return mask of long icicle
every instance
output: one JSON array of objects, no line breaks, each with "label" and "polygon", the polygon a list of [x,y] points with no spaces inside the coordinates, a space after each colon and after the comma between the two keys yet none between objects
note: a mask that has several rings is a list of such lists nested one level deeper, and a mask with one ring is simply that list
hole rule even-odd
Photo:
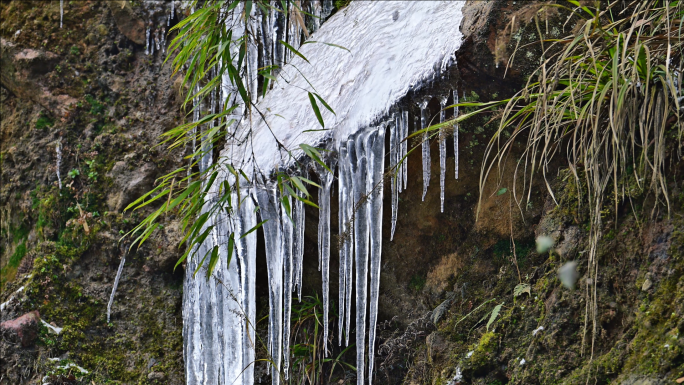
[{"label": "long icicle", "polygon": [[262,221],[266,221],[263,226],[267,263],[269,286],[269,332],[268,337],[270,358],[273,364],[271,369],[272,385],[278,385],[280,381],[280,367],[282,347],[282,317],[283,289],[282,285],[283,269],[282,253],[280,252],[281,244],[281,231],[279,211],[279,202],[277,196],[277,190],[275,186],[266,186],[256,190]]},{"label": "long icicle", "polygon": [[407,158],[408,150],[408,140],[406,139],[408,136],[408,131],[409,115],[408,111],[402,111],[402,136],[401,156],[404,160],[402,165],[403,177],[403,189],[406,190],[408,181],[408,156]]},{"label": "long icicle", "polygon": [[398,210],[398,198],[401,173],[401,169],[399,165],[400,144],[399,140],[400,124],[398,114],[394,114],[393,120],[390,124],[390,171],[392,172],[391,181],[391,226],[390,241],[392,241],[395,233]]},{"label": "long icicle", "polygon": [[369,174],[372,178],[371,187],[373,189],[370,195],[370,214],[369,218],[370,232],[370,307],[369,317],[370,319],[369,325],[368,366],[368,384],[371,385],[373,376],[376,329],[378,308],[378,301],[380,280],[382,242],[382,224],[384,188],[383,181],[385,150],[385,125],[381,125],[371,149],[369,162],[370,170]]},{"label": "long icicle", "polygon": [[[431,164],[430,155],[430,149],[429,134],[426,130],[423,134],[421,146],[422,154],[423,187],[422,200],[423,202],[426,196],[430,180],[430,168]],[[429,112],[427,106],[430,99],[425,99],[420,105],[420,113],[421,115],[420,120],[421,124],[420,128],[423,129],[427,128],[429,116],[428,117]]]},{"label": "long icicle", "polygon": [[347,225],[348,220],[346,207],[349,193],[345,178],[348,168],[347,160],[348,156],[347,151],[346,142],[340,145],[339,152],[338,183],[338,203],[339,208],[338,212],[339,226],[339,251],[338,310],[338,336],[339,346],[342,345],[344,323],[345,317],[345,300],[347,280],[346,279],[346,268],[348,255],[347,252],[347,244],[350,242]]},{"label": "long icicle", "polygon": [[[293,255],[294,261],[293,265],[294,275],[294,282],[293,291],[296,287],[299,302],[301,302],[302,277],[304,246],[304,232],[305,218],[304,203],[299,199],[294,202],[294,210],[293,219],[295,223],[294,234]],[[298,190],[296,192],[300,198],[304,197],[304,193]],[[305,173],[303,177],[308,178],[308,174]]]},{"label": "long icicle", "polygon": [[[455,179],[459,179],[459,127],[458,123],[455,123],[453,131],[454,144],[455,164]],[[458,89],[453,91],[454,104],[458,104],[459,102]],[[454,110],[454,118],[458,117],[459,113],[459,107],[457,106]]]},{"label": "long icicle", "polygon": [[[319,258],[322,262],[323,309],[324,343],[323,341],[324,356],[327,357],[328,328],[329,306],[329,273],[330,251],[330,201],[331,189],[334,178],[334,174],[321,167],[319,170],[319,174],[322,188],[319,191]],[[335,165],[331,162],[329,167],[334,173]]]},{"label": "long icicle", "polygon": [[246,232],[255,227],[257,223],[254,201],[250,191],[246,191],[239,207],[239,214],[235,221],[240,227],[235,226],[235,241],[237,254],[243,274],[245,284],[243,288],[242,303],[242,309],[246,318],[243,328],[242,335],[243,368],[242,377],[244,384],[254,384],[255,343],[256,321],[256,267],[257,233],[253,232],[245,235]]},{"label": "long icicle", "polygon": [[[293,224],[285,209],[281,209],[281,219],[282,237],[281,248],[284,272],[284,284],[283,293],[284,297],[283,304],[283,367],[284,379],[288,380],[289,360],[290,356],[289,347],[290,323],[292,296],[293,278]],[[289,207],[292,207],[292,200],[290,195],[283,198],[287,201]]]},{"label": "long icicle", "polygon": [[[445,186],[446,166],[446,135],[445,130],[442,126],[439,131],[439,146],[440,168],[440,212],[444,213]],[[445,110],[448,94],[447,97],[442,98],[440,101],[440,123],[443,123],[445,119]]]},{"label": "long icicle", "polygon": [[348,233],[347,242],[345,274],[346,287],[345,296],[345,306],[346,310],[345,319],[345,346],[349,346],[349,341],[351,325],[353,276],[355,241],[354,242],[356,230],[353,223],[353,219],[355,215],[354,207],[356,203],[354,185],[354,172],[357,160],[356,151],[356,143],[354,139],[350,139],[347,143],[347,153],[344,176],[346,189],[348,192],[345,209],[345,216],[347,219]]},{"label": "long icicle", "polygon": [[356,208],[354,224],[355,255],[356,263],[356,334],[357,368],[357,385],[364,385],[365,363],[365,345],[367,290],[368,258],[369,254],[369,229],[368,224],[369,208],[367,194],[370,190],[370,180],[368,160],[367,155],[377,135],[377,131],[359,135],[356,144],[356,154],[357,160],[355,169],[353,169],[354,197]]}]

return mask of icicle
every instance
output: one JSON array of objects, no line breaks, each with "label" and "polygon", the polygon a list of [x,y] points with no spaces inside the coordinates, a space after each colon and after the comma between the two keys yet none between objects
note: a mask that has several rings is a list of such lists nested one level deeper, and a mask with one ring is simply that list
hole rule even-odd
[{"label": "icicle", "polygon": [[150,44],[150,28],[149,26],[146,30],[146,44],[145,53],[146,55],[150,55],[150,50],[149,52]]},{"label": "icicle", "polygon": [[[154,55],[155,49],[155,44],[154,39],[151,35],[150,38],[150,43],[148,43],[149,45],[150,51],[150,55]],[[155,33],[156,35],[156,31],[155,29]]]},{"label": "icicle", "polygon": [[338,313],[338,345],[341,346],[342,342],[345,314],[345,299],[347,280],[346,282],[347,248],[349,241],[349,237],[347,225],[348,220],[346,207],[349,193],[345,178],[348,169],[347,162],[347,148],[345,143],[340,144],[339,153],[338,182],[338,203],[339,208],[338,212],[339,226],[339,256]]},{"label": "icicle", "polygon": [[64,27],[63,26],[63,12],[64,0],[60,0],[60,28]]},{"label": "icicle", "polygon": [[[256,274],[256,251],[257,235],[255,231],[243,237],[240,235],[245,233],[257,225],[254,202],[248,191],[240,203],[239,214],[234,220],[234,224],[236,251],[242,276],[242,307],[246,320],[243,325],[243,331],[235,330],[231,332],[239,333],[242,338],[242,360],[244,368],[239,368],[242,372],[243,384],[254,384],[255,341],[256,313],[256,298],[255,294]],[[229,384],[234,382],[225,382]]]},{"label": "icicle", "polygon": [[[421,146],[422,152],[422,160],[423,182],[423,188],[422,201],[425,200],[430,179],[430,168],[431,164],[430,155],[430,149],[429,134],[426,130],[423,135]],[[421,122],[421,129],[425,129],[428,125],[429,113],[427,106],[429,99],[427,98],[420,104]]]},{"label": "icicle", "polygon": [[354,228],[354,234],[356,269],[356,321],[357,385],[364,385],[365,361],[366,312],[367,298],[367,284],[369,247],[369,228],[368,224],[369,210],[367,195],[371,182],[367,155],[377,136],[377,131],[369,134],[361,133],[356,141],[356,152],[351,157],[357,161],[352,163],[353,178],[354,200],[357,209],[355,213]]},{"label": "icicle", "polygon": [[[305,218],[304,203],[300,200],[295,200],[293,218],[295,225],[294,234],[293,255],[294,261],[293,265],[294,273],[294,285],[297,287],[298,299],[301,303],[302,275],[304,247],[304,232]],[[305,197],[302,191],[297,190],[297,194],[301,198]],[[308,174],[306,172],[303,177],[308,178]]]},{"label": "icicle", "polygon": [[126,253],[122,258],[119,266],[117,272],[108,304],[107,309],[107,323],[111,322],[110,321],[111,308],[114,301],[115,296],[123,269],[125,263]]},{"label": "icicle", "polygon": [[334,4],[333,5],[333,0],[323,0],[321,15],[321,23],[325,21],[330,15],[332,13]]},{"label": "icicle", "polygon": [[166,50],[166,29],[162,28],[161,39],[161,44],[162,52],[165,52]]},{"label": "icicle", "polygon": [[[289,348],[290,322],[292,298],[293,276],[293,223],[286,210],[281,208],[280,220],[282,231],[282,239],[281,248],[283,265],[284,269],[283,306],[283,363],[284,380],[288,379],[289,362],[290,354]],[[292,200],[290,195],[283,198],[287,201],[289,207],[292,207]]]},{"label": "icicle", "polygon": [[345,197],[344,216],[346,220],[346,249],[345,254],[346,258],[345,263],[345,310],[345,346],[349,346],[349,340],[351,324],[352,289],[355,242],[354,241],[355,228],[352,219],[355,215],[354,208],[355,204],[354,175],[357,160],[356,153],[356,145],[354,139],[349,139],[346,147],[347,151],[344,163],[344,173]]},{"label": "icicle", "polygon": [[62,156],[61,145],[61,141],[58,141],[56,147],[56,153],[57,157],[56,164],[56,172],[58,180],[59,189],[61,190],[62,188],[62,183],[60,170],[61,166]]},{"label": "icicle", "polygon": [[392,173],[391,182],[391,232],[390,241],[392,241],[395,232],[398,210],[398,199],[401,171],[399,163],[400,159],[399,157],[400,151],[399,134],[401,127],[398,114],[394,114],[394,121],[390,123],[390,169]]},{"label": "icicle", "polygon": [[270,357],[273,363],[271,370],[272,385],[278,385],[280,381],[280,368],[282,347],[283,315],[282,311],[283,297],[283,263],[281,249],[281,230],[279,210],[279,201],[277,195],[277,190],[275,186],[267,186],[257,189],[257,197],[262,221],[266,221],[263,226],[269,285],[269,331],[268,336]]},{"label": "icicle", "polygon": [[404,161],[402,165],[403,175],[403,180],[404,190],[406,190],[408,181],[408,156],[407,158],[408,150],[408,140],[405,139],[408,137],[408,129],[409,115],[408,111],[403,111],[402,114],[402,149],[401,147],[402,154],[401,154]]},{"label": "icicle", "polygon": [[[445,130],[442,126],[439,131],[439,139],[440,173],[440,212],[444,212],[445,179],[446,171],[446,135]],[[440,113],[440,123],[443,123],[445,119],[445,109],[447,101],[447,97],[441,98],[440,105],[441,108]]]},{"label": "icicle", "polygon": [[286,60],[284,48],[280,41],[285,40],[287,21],[287,16],[282,7],[282,2],[276,2],[276,6],[280,11],[275,13],[274,28],[273,50],[274,54],[274,64],[279,67],[279,71],[284,65]]},{"label": "icicle", "polygon": [[321,1],[319,0],[314,0],[310,1],[311,13],[313,17],[313,27],[312,31],[309,32],[311,33],[316,32],[320,27],[321,22],[322,22],[321,18],[322,10]]},{"label": "icicle", "polygon": [[154,40],[157,51],[160,51],[161,49],[159,35],[159,30],[155,30],[154,35]]},{"label": "icicle", "polygon": [[[454,146],[455,162],[455,179],[458,179],[459,175],[459,126],[457,122],[453,129]],[[459,103],[458,91],[454,89],[453,93],[454,101],[454,105]],[[458,117],[459,113],[459,107],[457,106],[454,110],[454,118]],[[465,98],[465,92],[464,95]]]},{"label": "icicle", "polygon": [[[328,326],[329,300],[329,273],[330,251],[330,201],[331,189],[334,178],[334,174],[321,167],[318,171],[321,183],[321,189],[319,189],[319,237],[318,241],[319,249],[319,260],[322,266],[323,311],[324,341],[324,356],[327,357]],[[329,168],[334,172],[335,165],[331,162]]]},{"label": "icicle", "polygon": [[374,361],[375,343],[378,306],[378,301],[380,281],[382,238],[383,192],[383,180],[385,149],[385,126],[381,125],[372,146],[369,146],[370,156],[369,161],[372,191],[370,194],[369,212],[370,240],[370,280],[369,343],[368,350],[369,354],[368,363],[368,385],[372,384]]}]

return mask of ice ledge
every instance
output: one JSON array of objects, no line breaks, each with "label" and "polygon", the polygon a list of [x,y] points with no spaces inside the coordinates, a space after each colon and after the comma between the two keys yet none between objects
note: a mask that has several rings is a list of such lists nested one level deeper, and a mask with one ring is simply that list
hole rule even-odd
[{"label": "ice ledge", "polygon": [[[459,27],[461,23],[463,2],[442,1],[409,2],[400,1],[354,2],[330,18],[310,39],[319,43],[302,45],[299,50],[309,61],[296,57],[282,71],[285,81],[281,80],[256,106],[263,116],[256,112],[242,122],[242,145],[229,143],[222,154],[247,173],[257,170],[266,175],[278,167],[290,167],[293,162],[285,149],[289,150],[296,157],[301,156],[301,151],[297,150],[300,143],[318,145],[331,139],[338,142],[388,115],[390,108],[410,91],[436,76],[455,60],[455,53],[461,45],[462,37]],[[307,91],[316,92],[334,109],[336,114],[331,113],[318,102],[326,126],[323,131],[311,107]],[[276,138],[285,148],[278,146]]]}]

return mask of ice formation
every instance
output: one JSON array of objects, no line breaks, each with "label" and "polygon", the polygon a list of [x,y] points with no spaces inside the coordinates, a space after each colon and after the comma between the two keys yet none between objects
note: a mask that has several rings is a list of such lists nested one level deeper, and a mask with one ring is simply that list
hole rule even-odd
[{"label": "ice formation", "polygon": [[61,175],[60,171],[62,158],[61,141],[59,141],[56,146],[56,173],[58,181],[59,188],[61,191],[62,187],[62,184]]},{"label": "ice formation", "polygon": [[124,265],[125,265],[126,255],[124,254],[120,262],[111,292],[110,297],[107,308],[107,321],[109,324],[110,320],[111,308],[114,301],[115,296],[123,269]]},{"label": "ice formation", "polygon": [[[425,131],[422,136],[421,148],[422,152],[422,170],[423,186],[422,201],[424,201],[429,185],[431,174],[430,135],[429,131]],[[429,96],[419,104],[420,111],[420,128],[425,130],[428,126],[429,114],[427,107],[430,98]]]},{"label": "ice formation", "polygon": [[[256,232],[240,237],[257,224],[257,211],[262,223],[267,266],[269,305],[267,348],[272,385],[277,385],[291,374],[289,349],[291,301],[294,290],[301,299],[305,212],[303,203],[279,188],[272,178],[275,170],[307,176],[299,161],[304,158],[299,143],[332,149],[325,161],[333,173],[318,166],[319,192],[318,258],[323,279],[324,327],[325,352],[330,349],[329,313],[330,309],[331,192],[336,178],[338,187],[339,249],[338,344],[348,344],[353,321],[355,326],[357,384],[372,384],[382,253],[382,226],[384,183],[391,183],[391,237],[396,227],[400,192],[407,188],[407,167],[409,111],[396,109],[399,101],[410,91],[420,90],[437,73],[446,70],[461,42],[460,24],[462,2],[354,2],[322,23],[332,11],[332,0],[304,2],[306,12],[318,17],[306,17],[306,29],[295,20],[292,1],[280,12],[253,7],[246,21],[242,2],[226,18],[236,36],[248,35],[246,55],[241,72],[255,108],[236,108],[232,117],[238,122],[229,128],[232,136],[220,154],[252,179],[240,184],[240,206],[214,215],[208,226],[214,226],[212,232],[187,260],[183,307],[184,354],[188,384],[252,384],[254,380],[254,353]],[[223,78],[220,94],[211,97],[210,107],[197,104],[194,119],[216,107],[215,103],[231,105],[239,101],[229,78]],[[280,66],[280,80],[263,96],[258,91],[257,69],[273,64]],[[193,274],[205,255],[217,247],[221,256],[210,279],[206,279],[206,265]],[[312,110],[309,91],[329,103],[334,113],[318,103],[327,130],[322,130]],[[430,178],[429,142],[422,145],[424,198]],[[428,97],[421,98],[419,127],[427,127],[429,120]],[[306,56],[306,60],[278,43],[282,39]],[[443,172],[443,136],[440,132],[440,167]],[[234,234],[234,253],[228,249],[230,234]],[[406,47],[408,40],[431,43]],[[212,163],[211,158],[199,162],[201,170]],[[222,173],[218,179],[234,182],[230,175]],[[160,48],[148,38],[148,49]],[[389,135],[389,148],[385,149],[385,134]],[[392,176],[385,181],[385,171],[393,171]],[[386,150],[390,152],[389,163],[385,165]],[[319,44],[301,44],[305,40]]]}]

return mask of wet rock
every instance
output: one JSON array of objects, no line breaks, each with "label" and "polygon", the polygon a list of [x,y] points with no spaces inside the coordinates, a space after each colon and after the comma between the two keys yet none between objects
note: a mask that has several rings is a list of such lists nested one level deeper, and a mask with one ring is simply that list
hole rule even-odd
[{"label": "wet rock", "polygon": [[455,293],[450,291],[447,295],[447,299],[437,306],[433,312],[431,320],[435,325],[442,319],[447,312],[452,303],[455,298]]},{"label": "wet rock", "polygon": [[110,9],[114,18],[119,31],[125,35],[129,39],[135,43],[141,45],[145,45],[145,27],[144,23],[135,13],[128,2],[121,0],[114,0],[106,2]]},{"label": "wet rock", "polygon": [[39,331],[40,317],[38,311],[32,311],[21,316],[13,320],[6,321],[0,324],[0,329],[4,335],[6,333],[17,338],[23,347],[31,346],[36,340]]},{"label": "wet rock", "polygon": [[651,378],[639,376],[633,376],[628,379],[622,382],[621,385],[660,385],[664,383],[660,380],[656,378]]},{"label": "wet rock", "polygon": [[646,278],[642,285],[641,290],[645,292],[646,291],[647,291],[652,287],[653,283],[650,278]]},{"label": "wet rock", "polygon": [[126,161],[119,161],[114,166],[108,176],[112,178],[115,187],[108,197],[107,201],[110,211],[120,211],[133,201],[152,188],[157,170],[156,166],[152,163],[145,163],[142,167],[130,169]]},{"label": "wet rock", "polygon": [[576,253],[580,236],[580,232],[579,227],[575,226],[571,226],[563,231],[563,239],[556,248],[556,252],[563,258],[570,258]]},{"label": "wet rock", "polygon": [[148,380],[151,381],[164,381],[164,380],[166,377],[164,373],[160,372],[150,372],[148,375]]},{"label": "wet rock", "polygon": [[14,59],[18,67],[28,70],[33,74],[44,74],[52,71],[59,58],[58,56],[53,53],[28,48],[21,51],[15,55]]}]

